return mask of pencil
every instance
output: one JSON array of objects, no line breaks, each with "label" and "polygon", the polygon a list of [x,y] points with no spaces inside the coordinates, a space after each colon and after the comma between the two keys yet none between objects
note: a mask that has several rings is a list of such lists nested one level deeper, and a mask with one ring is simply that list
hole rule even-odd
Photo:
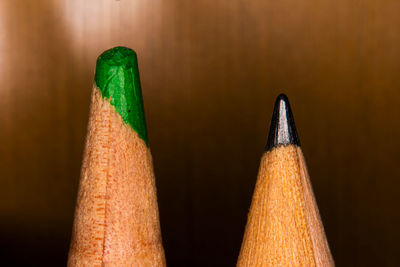
[{"label": "pencil", "polygon": [[103,53],[97,60],[95,79],[91,100],[91,104],[84,156],[81,172],[81,176],[75,212],[75,216],[67,266],[166,266],[162,243],[151,152],[148,143],[136,53],[131,49],[123,47],[116,47]]},{"label": "pencil", "polygon": [[334,266],[334,265],[312,189],[308,173],[295,126],[288,98],[282,94],[276,100],[273,113],[268,140],[261,161],[258,175],[239,256],[237,266]]}]

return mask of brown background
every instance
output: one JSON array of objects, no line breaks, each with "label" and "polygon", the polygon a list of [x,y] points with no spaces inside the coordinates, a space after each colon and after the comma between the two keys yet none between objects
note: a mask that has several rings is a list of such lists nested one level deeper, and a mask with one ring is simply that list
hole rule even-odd
[{"label": "brown background", "polygon": [[138,53],[150,143],[154,159],[164,244],[169,266],[233,266],[238,254],[260,159],[267,135],[274,98],[282,91],[289,96],[313,185],[332,251],[338,266],[400,266],[398,246],[400,235],[399,195],[400,179],[399,157],[400,153],[400,2],[396,0],[366,1],[340,0],[202,0],[196,1],[174,0],[167,1],[157,0],[40,0],[30,1],[0,0],[0,257],[8,265],[45,266],[64,266],[66,261],[88,114],[88,106],[96,58],[103,50],[118,45],[132,46]]}]

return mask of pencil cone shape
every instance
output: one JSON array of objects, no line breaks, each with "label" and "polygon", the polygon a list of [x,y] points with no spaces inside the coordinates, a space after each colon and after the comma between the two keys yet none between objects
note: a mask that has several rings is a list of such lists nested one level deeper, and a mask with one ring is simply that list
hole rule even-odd
[{"label": "pencil cone shape", "polygon": [[89,123],[83,162],[68,262],[68,266],[166,266],[161,236],[152,159],[148,144],[136,54],[133,50],[122,47],[117,47],[105,52],[98,58],[94,86],[92,96]]},{"label": "pencil cone shape", "polygon": [[237,265],[238,266],[335,266],[332,258],[311,186],[308,174],[289,103],[286,95],[280,95],[275,104],[269,135],[264,155],[262,157],[244,236]]}]

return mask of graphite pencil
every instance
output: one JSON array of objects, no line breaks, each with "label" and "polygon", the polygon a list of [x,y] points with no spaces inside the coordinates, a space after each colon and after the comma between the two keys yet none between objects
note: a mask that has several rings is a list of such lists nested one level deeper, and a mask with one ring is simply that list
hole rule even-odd
[{"label": "graphite pencil", "polygon": [[274,109],[267,144],[261,160],[258,176],[253,196],[243,240],[237,264],[238,267],[252,266],[335,266],[332,258],[311,185],[303,154],[301,148],[288,99],[284,94],[277,97]]}]

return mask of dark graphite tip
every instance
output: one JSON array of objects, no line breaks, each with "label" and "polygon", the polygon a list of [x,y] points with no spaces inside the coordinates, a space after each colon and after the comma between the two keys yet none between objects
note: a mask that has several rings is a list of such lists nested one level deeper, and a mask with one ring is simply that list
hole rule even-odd
[{"label": "dark graphite tip", "polygon": [[299,138],[298,137],[297,132],[289,102],[288,97],[284,94],[280,94],[277,98],[275,104],[271,121],[270,129],[265,151],[269,151],[276,147],[280,146],[293,145],[300,146]]}]

